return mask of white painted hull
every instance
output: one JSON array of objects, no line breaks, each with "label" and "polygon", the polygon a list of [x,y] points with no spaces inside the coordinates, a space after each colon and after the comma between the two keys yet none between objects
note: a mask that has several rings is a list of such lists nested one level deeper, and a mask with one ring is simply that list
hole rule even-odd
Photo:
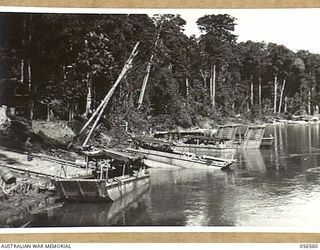
[{"label": "white painted hull", "polygon": [[227,168],[235,162],[234,160],[230,160],[218,158],[214,158],[217,160],[208,160],[204,159],[194,158],[181,154],[177,154],[164,152],[160,151],[145,149],[142,148],[138,150],[130,149],[130,151],[143,153],[147,159],[153,161],[175,166],[182,168],[208,169],[218,169]]}]

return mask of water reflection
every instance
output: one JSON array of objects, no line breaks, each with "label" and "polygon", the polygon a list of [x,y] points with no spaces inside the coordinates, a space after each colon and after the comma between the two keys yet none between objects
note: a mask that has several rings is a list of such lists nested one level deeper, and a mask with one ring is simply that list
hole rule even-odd
[{"label": "water reflection", "polygon": [[266,167],[262,153],[260,149],[250,149],[248,150],[243,150],[239,151],[239,154],[238,159],[240,159],[240,160],[239,164],[241,169],[244,169],[253,171],[257,171],[262,173],[266,172]]},{"label": "water reflection", "polygon": [[151,193],[152,207],[153,225],[212,225],[213,222],[216,225],[232,225],[231,221],[220,212],[223,211],[223,197],[227,192],[228,186],[230,189],[234,185],[233,172],[211,171],[196,171],[187,169],[181,170],[161,172],[157,170],[152,171],[152,188]]},{"label": "water reflection", "polygon": [[42,226],[56,226],[54,227],[65,226],[73,227],[76,226],[95,226],[118,225],[127,225],[125,210],[130,208],[132,210],[137,209],[140,205],[138,204],[148,196],[149,188],[149,184],[141,187],[140,191],[139,189],[112,203],[75,203],[69,202],[61,203],[60,206],[56,205],[42,212],[35,215],[29,227]]}]

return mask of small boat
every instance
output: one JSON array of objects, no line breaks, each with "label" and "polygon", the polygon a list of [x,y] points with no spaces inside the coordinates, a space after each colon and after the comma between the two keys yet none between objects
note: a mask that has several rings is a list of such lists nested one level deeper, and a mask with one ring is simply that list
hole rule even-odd
[{"label": "small boat", "polygon": [[264,137],[262,138],[261,147],[271,147],[274,143],[274,138],[271,134],[270,137]]},{"label": "small boat", "polygon": [[205,155],[201,155],[189,153],[182,153],[175,151],[174,143],[160,140],[149,137],[133,137],[133,142],[135,143],[136,149],[132,148],[126,149],[130,152],[141,153],[145,156],[147,160],[163,163],[175,166],[182,168],[207,169],[220,169],[222,170],[230,168],[230,166],[237,161],[233,159],[227,159],[209,156]]},{"label": "small boat", "polygon": [[181,152],[202,153],[211,152],[234,151],[237,149],[245,149],[260,148],[262,143],[263,137],[265,130],[265,126],[261,125],[240,127],[239,125],[223,125],[225,126],[220,126],[216,135],[217,136],[210,136],[188,135],[183,137],[175,143],[175,150]]},{"label": "small boat", "polygon": [[149,175],[145,169],[144,159],[142,155],[135,155],[108,149],[104,149],[91,152],[84,152],[86,160],[86,168],[88,171],[88,175],[83,175],[71,178],[55,178],[52,181],[57,191],[63,199],[70,201],[93,202],[112,202],[122,198],[128,194],[134,192],[146,185],[149,185]]},{"label": "small boat", "polygon": [[232,143],[227,139],[221,139],[214,137],[201,136],[191,135],[187,135],[189,136],[184,136],[183,139],[175,143],[175,150],[178,152],[182,152],[180,153],[186,152],[198,154],[204,154],[212,152],[227,152],[225,151],[231,152],[235,152],[237,146],[239,145],[234,145],[232,141]]}]

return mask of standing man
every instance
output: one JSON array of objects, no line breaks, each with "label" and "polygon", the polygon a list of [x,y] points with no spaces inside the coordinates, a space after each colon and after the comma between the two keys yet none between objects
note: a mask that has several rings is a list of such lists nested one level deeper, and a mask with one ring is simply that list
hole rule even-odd
[{"label": "standing man", "polygon": [[27,152],[27,160],[30,161],[31,161],[33,157],[32,158],[32,153],[31,149],[32,151],[32,146],[31,139],[32,138],[28,137],[25,143],[25,148]]}]

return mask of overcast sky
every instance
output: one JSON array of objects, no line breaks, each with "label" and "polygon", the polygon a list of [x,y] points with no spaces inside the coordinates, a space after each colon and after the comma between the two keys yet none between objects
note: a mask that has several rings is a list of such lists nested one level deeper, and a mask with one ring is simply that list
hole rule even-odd
[{"label": "overcast sky", "polygon": [[62,8],[23,8],[1,7],[3,11],[33,12],[78,13],[146,13],[150,15],[156,14],[180,14],[187,22],[185,29],[187,35],[195,34],[199,36],[199,31],[196,24],[198,18],[208,14],[228,14],[236,18],[236,23],[235,34],[238,35],[238,41],[247,41],[247,40],[271,42],[284,45],[290,49],[296,51],[301,49],[320,54],[320,9],[235,9],[231,10],[225,9],[214,10],[206,9],[114,9],[110,9]]},{"label": "overcast sky", "polygon": [[194,34],[199,35],[199,31],[196,24],[197,19],[207,14],[228,14],[236,18],[236,23],[235,34],[238,35],[238,41],[245,41],[249,40],[271,42],[284,45],[290,49],[296,51],[301,49],[308,50],[311,52],[320,54],[320,9],[267,9],[263,10],[251,9],[252,10],[244,9],[245,10],[238,9],[236,10],[187,10],[183,11],[181,15],[187,22],[185,33],[188,35]]}]

